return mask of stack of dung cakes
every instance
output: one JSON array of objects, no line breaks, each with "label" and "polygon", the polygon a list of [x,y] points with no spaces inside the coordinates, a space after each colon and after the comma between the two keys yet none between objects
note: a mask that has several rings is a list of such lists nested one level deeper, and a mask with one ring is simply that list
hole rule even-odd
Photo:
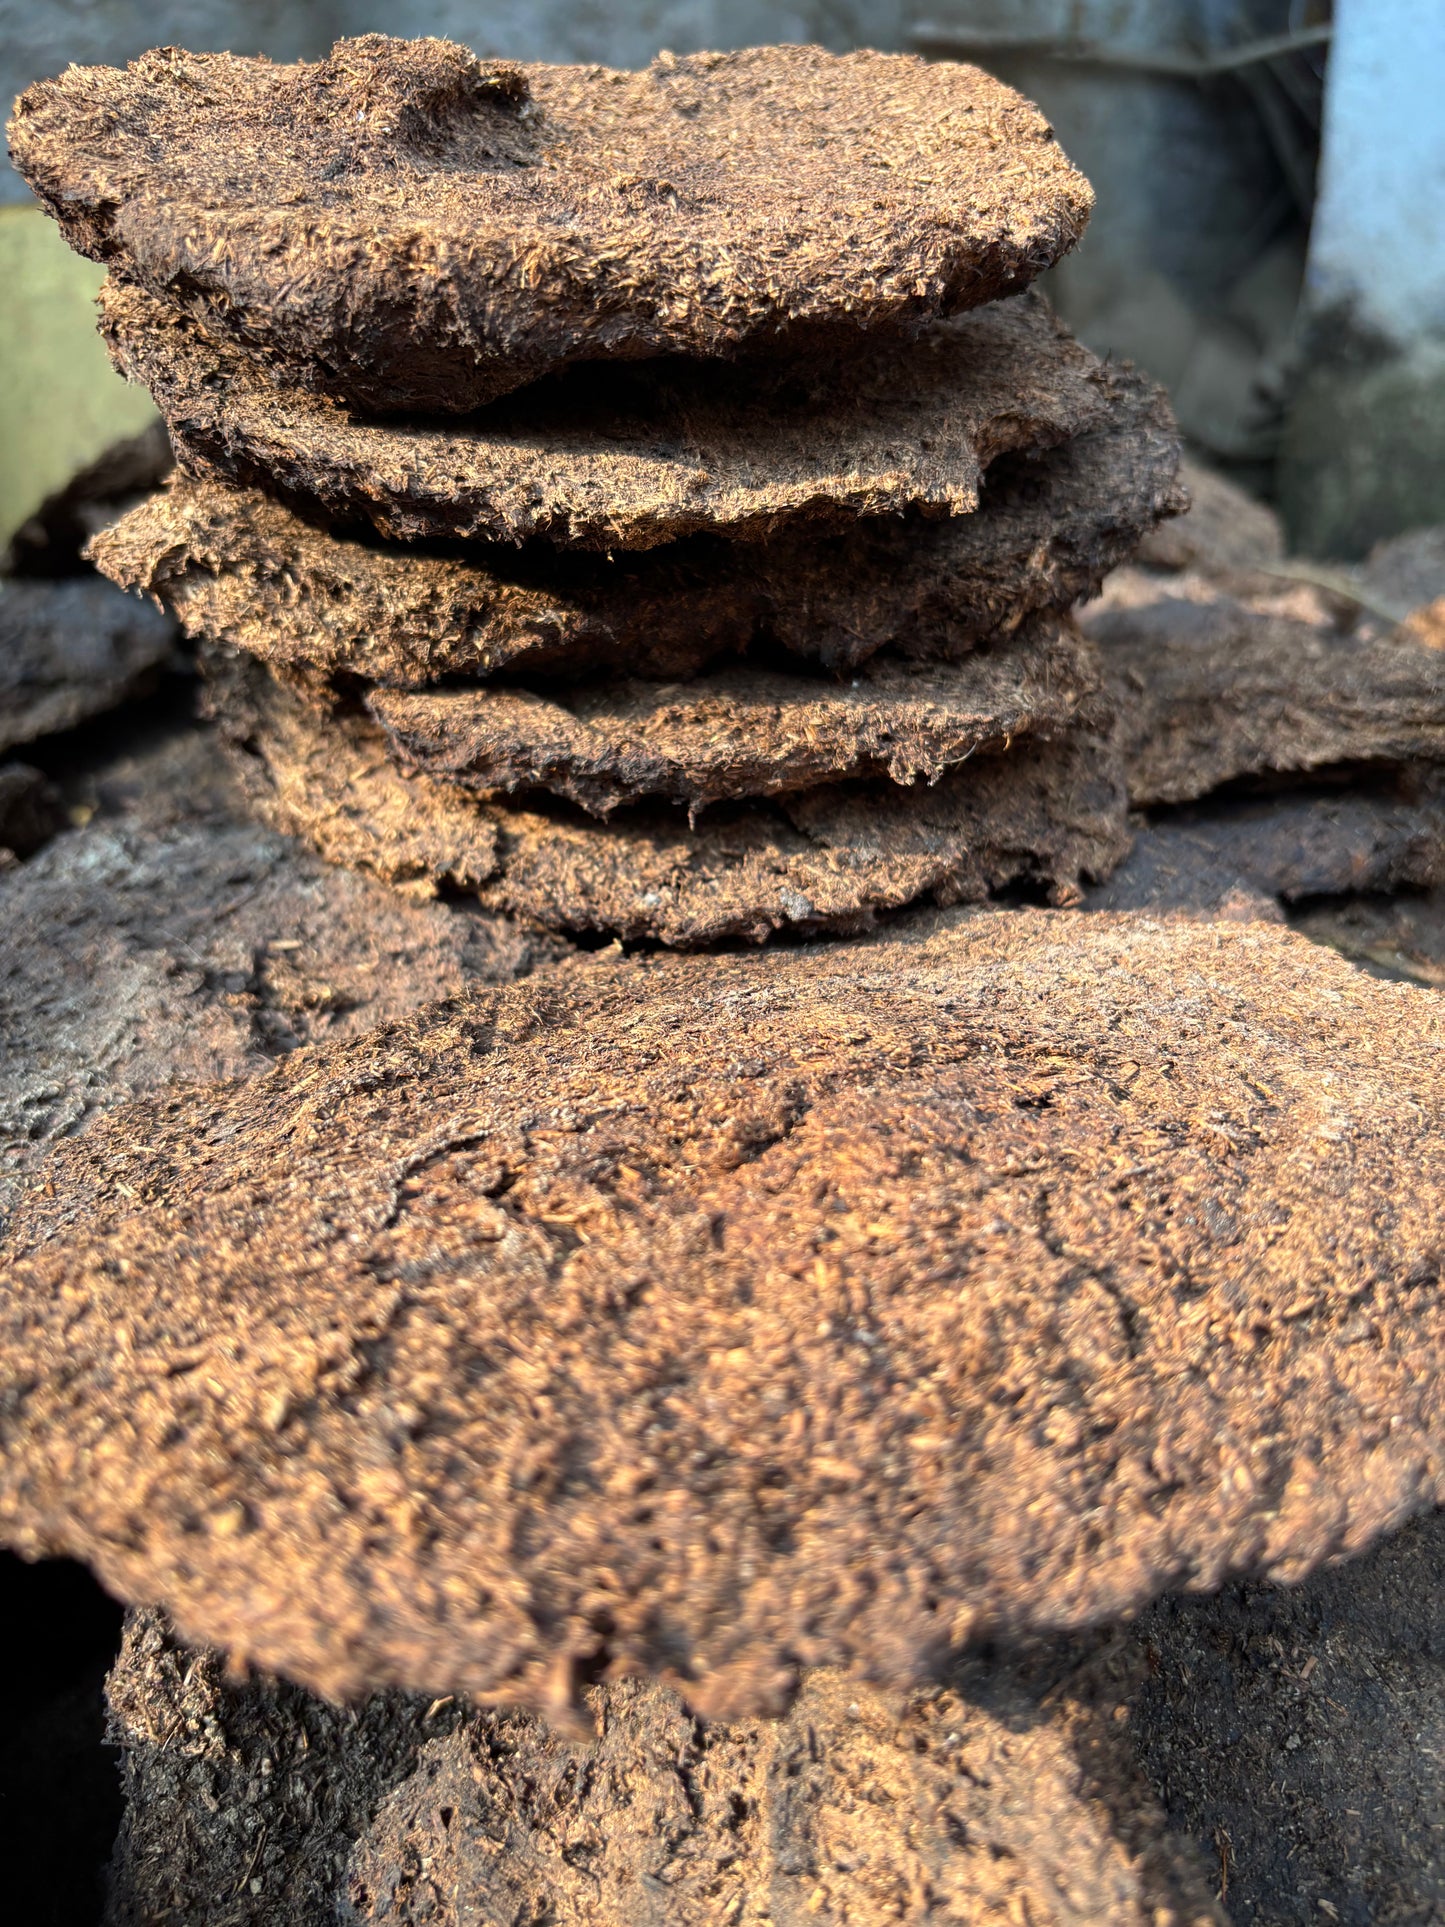
[{"label": "stack of dung cakes", "polygon": [[1126,803],[1095,657],[1066,614],[1179,498],[1173,425],[1156,390],[1075,345],[1028,284],[1079,238],[1091,196],[1030,104],[970,67],[794,47],[658,60],[642,73],[482,62],[454,44],[365,36],[302,66],[165,49],[122,70],[76,69],[23,95],[10,133],[17,163],[77,247],[110,265],[101,324],[119,367],[155,393],[182,464],[176,482],[95,542],[102,570],[159,598],[203,646],[212,706],[264,813],[337,860],[427,887],[451,888],[554,928],[689,945],[792,928],[848,930],[911,900],[964,901],[1017,882],[1066,902],[1124,853]]}]

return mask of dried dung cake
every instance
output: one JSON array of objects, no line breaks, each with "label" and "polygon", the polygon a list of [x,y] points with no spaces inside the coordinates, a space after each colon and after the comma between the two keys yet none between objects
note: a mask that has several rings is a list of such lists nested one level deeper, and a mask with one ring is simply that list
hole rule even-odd
[{"label": "dried dung cake", "polygon": [[169,618],[93,575],[51,580],[21,578],[0,579],[0,752],[70,728],[147,691],[173,652],[175,631]]},{"label": "dried dung cake", "polygon": [[1165,806],[1226,791],[1198,808],[1158,810],[1119,871],[1089,897],[1091,907],[1189,914],[1280,917],[1280,902],[1437,888],[1445,879],[1445,663],[1426,632],[1389,618],[1435,588],[1440,564],[1428,530],[1385,546],[1357,576],[1287,561],[1272,518],[1226,483],[1185,466],[1196,507],[1142,544],[1137,565],[1118,570],[1080,620],[1101,649],[1120,720],[1118,738],[1134,803]]},{"label": "dried dung cake", "polygon": [[1314,786],[1268,796],[1224,799],[1165,813],[1137,829],[1131,852],[1111,876],[1085,898],[1088,908],[1213,916],[1232,903],[1243,913],[1278,916],[1275,900],[1298,904],[1319,897],[1429,889],[1445,886],[1445,782],[1408,773],[1329,787]]},{"label": "dried dung cake", "polygon": [[1267,602],[1244,602],[1197,578],[1171,593],[1137,570],[1116,575],[1102,604],[1084,615],[1087,632],[1100,648],[1116,698],[1132,802],[1140,805],[1188,801],[1235,779],[1354,765],[1445,764],[1445,654],[1399,631],[1381,633],[1278,613]]},{"label": "dried dung cake", "polygon": [[107,1689],[129,1797],[111,1885],[110,1927],[149,1927],[156,1919],[209,1920],[223,1904],[228,1927],[308,1927],[321,1918],[366,1924],[558,1918],[579,1927],[704,1927],[721,1919],[745,1927],[1028,1919],[1040,1927],[1206,1927],[1221,1921],[1191,1856],[1168,1836],[1114,1714],[1132,1684],[1137,1658],[1071,1644],[1033,1661],[959,1664],[943,1689],[895,1698],[837,1673],[810,1673],[787,1720],[698,1724],[669,1689],[634,1680],[588,1689],[582,1731],[561,1734],[533,1715],[388,1694],[345,1712],[271,1680],[228,1681],[219,1658],[180,1647],[159,1614],[134,1614]]},{"label": "dried dung cake", "polygon": [[169,1094],[113,1114],[57,1152],[17,1216],[1,1311],[0,1519],[12,1545],[86,1557],[118,1596],[165,1602],[185,1634],[337,1696],[388,1684],[557,1706],[588,1681],[647,1668],[717,1718],[782,1705],[806,1666],[845,1663],[885,1686],[921,1684],[970,1638],[1083,1626],[1237,1574],[1292,1579],[1365,1546],[1445,1491],[1436,1190],[1445,1009],[1431,992],[1374,980],[1279,929],[1027,912],[954,912],[869,943],[695,958],[589,959],[527,983],[459,998],[350,1044],[323,1045],[239,1086]]},{"label": "dried dung cake", "polygon": [[56,1139],[73,1133],[109,1104],[168,1085],[253,1074],[299,1044],[349,1036],[469,983],[514,976],[559,953],[562,946],[481,911],[407,899],[367,878],[322,864],[306,848],[255,823],[210,732],[173,725],[100,760],[80,784],[82,818],[27,862],[0,874],[0,1241],[18,1183]]},{"label": "dried dung cake", "polygon": [[603,818],[622,805],[655,800],[687,805],[693,822],[701,808],[724,800],[779,796],[849,779],[884,778],[897,785],[934,784],[979,752],[1005,752],[1018,737],[1108,723],[1111,713],[1101,698],[1097,655],[1069,626],[1050,619],[993,648],[976,651],[957,664],[919,664],[877,658],[845,683],[742,665],[677,683],[624,678],[565,685],[545,694],[513,687],[452,686],[426,691],[373,690],[365,705],[386,736],[393,761],[476,794],[547,793]]},{"label": "dried dung cake", "polygon": [[1025,285],[1078,241],[1093,200],[1035,107],[976,69],[866,51],[838,58],[812,46],[659,58],[644,73],[486,61],[449,42],[366,36],[339,42],[324,61],[294,66],[164,47],[124,68],[75,68],[24,93],[9,131],[14,161],[76,247],[167,300],[186,302],[245,350],[281,359],[290,375],[365,411],[468,410],[568,361],[683,354],[712,358],[773,340],[798,353],[834,353],[861,330],[891,331],[991,301]]},{"label": "dried dung cake", "polygon": [[573,675],[611,668],[660,677],[692,675],[722,657],[765,645],[845,671],[887,648],[946,659],[1042,610],[1062,608],[1097,591],[1106,572],[1128,557],[1142,532],[1180,506],[1175,428],[1158,389],[1127,371],[1108,369],[1109,423],[1045,453],[1002,457],[989,468],[975,514],[941,520],[862,520],[845,533],[782,534],[761,545],[698,539],[640,555],[578,556],[545,548],[436,551],[325,534],[262,493],[182,477],[93,541],[90,554],[120,586],[157,596],[192,638],[238,645],[278,667],[414,687],[452,675]]},{"label": "dried dung cake", "polygon": [[1117,756],[1109,742],[1086,728],[1029,740],[1005,754],[981,755],[930,787],[906,789],[889,781],[835,783],[775,800],[718,805],[692,828],[685,812],[661,803],[620,811],[601,823],[565,804],[477,802],[450,784],[398,769],[380,729],[356,713],[321,714],[246,659],[211,657],[212,699],[222,727],[242,746],[240,763],[256,807],[274,826],[308,839],[332,862],[362,867],[389,880],[471,893],[485,905],[568,934],[597,931],[689,948],[731,939],[762,940],[777,930],[850,932],[868,927],[879,913],[918,900],[978,900],[1009,883],[1032,883],[1062,902],[1077,899],[1084,879],[1104,877],[1128,849],[1127,808]]},{"label": "dried dung cake", "polygon": [[465,422],[366,423],[328,400],[276,385],[252,361],[151,296],[113,280],[102,293],[103,327],[119,368],[151,389],[187,466],[306,505],[339,522],[368,522],[395,540],[454,537],[517,543],[533,537],[600,551],[650,548],[702,530],[756,540],[791,522],[827,526],[914,509],[959,516],[976,508],[982,471],[1001,453],[1054,445],[1109,421],[1112,400],[1099,360],[1068,337],[1039,295],[1028,294],[839,361],[595,365],[570,371]]}]

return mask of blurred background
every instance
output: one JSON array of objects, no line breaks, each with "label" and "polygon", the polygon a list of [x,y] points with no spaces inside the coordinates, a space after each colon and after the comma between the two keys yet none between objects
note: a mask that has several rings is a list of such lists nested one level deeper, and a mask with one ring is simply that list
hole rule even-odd
[{"label": "blurred background", "polygon": [[[1445,159],[1445,5],[1439,0],[629,0],[39,0],[0,0],[0,91],[7,97],[73,61],[118,63],[165,42],[291,58],[319,55],[339,35],[370,30],[450,36],[483,53],[640,66],[656,52],[812,39],[839,50],[859,44],[977,62],[1040,101],[1070,154],[1096,184],[1099,210],[1082,248],[1054,274],[1053,297],[1072,326],[1095,349],[1133,359],[1166,384],[1194,449],[1282,509],[1295,548],[1319,556],[1360,557],[1377,539],[1445,516]],[[71,256],[8,165],[0,179],[0,550],[40,503],[110,442],[145,425],[150,404],[114,378],[92,333],[89,305],[98,274]]]}]

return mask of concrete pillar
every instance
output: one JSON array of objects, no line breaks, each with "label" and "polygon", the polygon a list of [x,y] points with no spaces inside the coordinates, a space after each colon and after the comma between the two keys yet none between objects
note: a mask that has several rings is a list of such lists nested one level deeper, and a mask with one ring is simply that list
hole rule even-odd
[{"label": "concrete pillar", "polygon": [[1320,192],[1311,243],[1300,377],[1287,432],[1281,475],[1281,500],[1296,544],[1309,553],[1358,556],[1376,540],[1410,527],[1445,522],[1445,108],[1445,4],[1440,0],[1336,0]]}]

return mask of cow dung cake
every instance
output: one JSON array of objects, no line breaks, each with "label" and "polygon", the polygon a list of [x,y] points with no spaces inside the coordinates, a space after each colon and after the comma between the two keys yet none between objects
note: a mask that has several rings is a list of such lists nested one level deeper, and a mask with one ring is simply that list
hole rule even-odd
[{"label": "cow dung cake", "polygon": [[686,808],[655,801],[597,816],[564,800],[539,796],[479,798],[453,782],[409,768],[374,718],[343,705],[328,711],[243,657],[207,655],[211,701],[220,729],[236,748],[245,785],[266,822],[312,842],[325,856],[411,888],[463,894],[550,930],[581,936],[596,930],[685,948],[773,935],[858,932],[884,913],[921,900],[975,902],[1008,885],[1035,888],[1061,904],[1078,900],[1084,883],[1106,877],[1130,847],[1123,768],[1110,736],[1086,723],[1099,710],[1083,685],[1078,722],[969,759],[936,782],[903,785],[889,779],[833,781],[784,795],[726,803],[691,816]]},{"label": "cow dung cake", "polygon": [[1109,419],[1055,447],[999,457],[986,470],[977,513],[938,519],[914,515],[858,519],[842,532],[811,529],[748,544],[702,535],[645,552],[583,553],[536,541],[527,545],[387,542],[365,530],[337,533],[302,517],[263,490],[182,476],[91,540],[91,557],[117,584],[160,600],[192,640],[235,644],[277,668],[412,689],[453,677],[564,680],[616,667],[638,677],[685,678],[728,656],[780,652],[835,672],[850,671],[880,652],[948,660],[1041,611],[1060,610],[1093,593],[1160,517],[1181,507],[1174,425],[1156,388],[1117,365],[1102,372]]},{"label": "cow dung cake", "polygon": [[118,367],[154,393],[179,455],[198,471],[271,488],[332,522],[365,522],[397,540],[456,537],[514,544],[539,536],[562,548],[644,550],[702,531],[750,541],[804,525],[827,527],[913,511],[956,517],[977,508],[981,476],[999,454],[1051,446],[1110,418],[1110,395],[1101,362],[1066,335],[1039,295],[1030,294],[868,349],[852,360],[592,364],[536,385],[465,420],[358,420],[340,405],[276,384],[265,369],[179,312],[126,285],[111,283],[102,295],[103,324]]},{"label": "cow dung cake", "polygon": [[354,1040],[318,1045],[245,1082],[166,1093],[113,1112],[57,1151],[15,1212],[0,1310],[0,1531],[22,1548],[84,1556],[119,1596],[166,1604],[184,1633],[334,1696],[390,1685],[551,1705],[586,1681],[650,1671],[718,1718],[780,1708],[806,1666],[847,1664],[893,1690],[923,1684],[968,1640],[1081,1627],[1238,1574],[1297,1578],[1444,1497],[1436,1152],[1445,1007],[1412,985],[1380,982],[1275,927],[985,909],[943,912],[871,941],[714,955],[587,959],[500,989],[475,989]]},{"label": "cow dung cake", "polygon": [[644,73],[486,61],[449,42],[369,35],[339,42],[327,59],[295,66],[165,47],[121,69],[75,67],[23,94],[9,132],[16,164],[79,250],[282,364],[297,379],[364,411],[467,411],[569,362],[678,355],[715,359],[759,343],[830,354],[864,332],[890,332],[986,303],[1025,285],[1078,241],[1093,199],[1035,107],[975,68],[869,52],[837,57],[811,46],[659,58]]}]

